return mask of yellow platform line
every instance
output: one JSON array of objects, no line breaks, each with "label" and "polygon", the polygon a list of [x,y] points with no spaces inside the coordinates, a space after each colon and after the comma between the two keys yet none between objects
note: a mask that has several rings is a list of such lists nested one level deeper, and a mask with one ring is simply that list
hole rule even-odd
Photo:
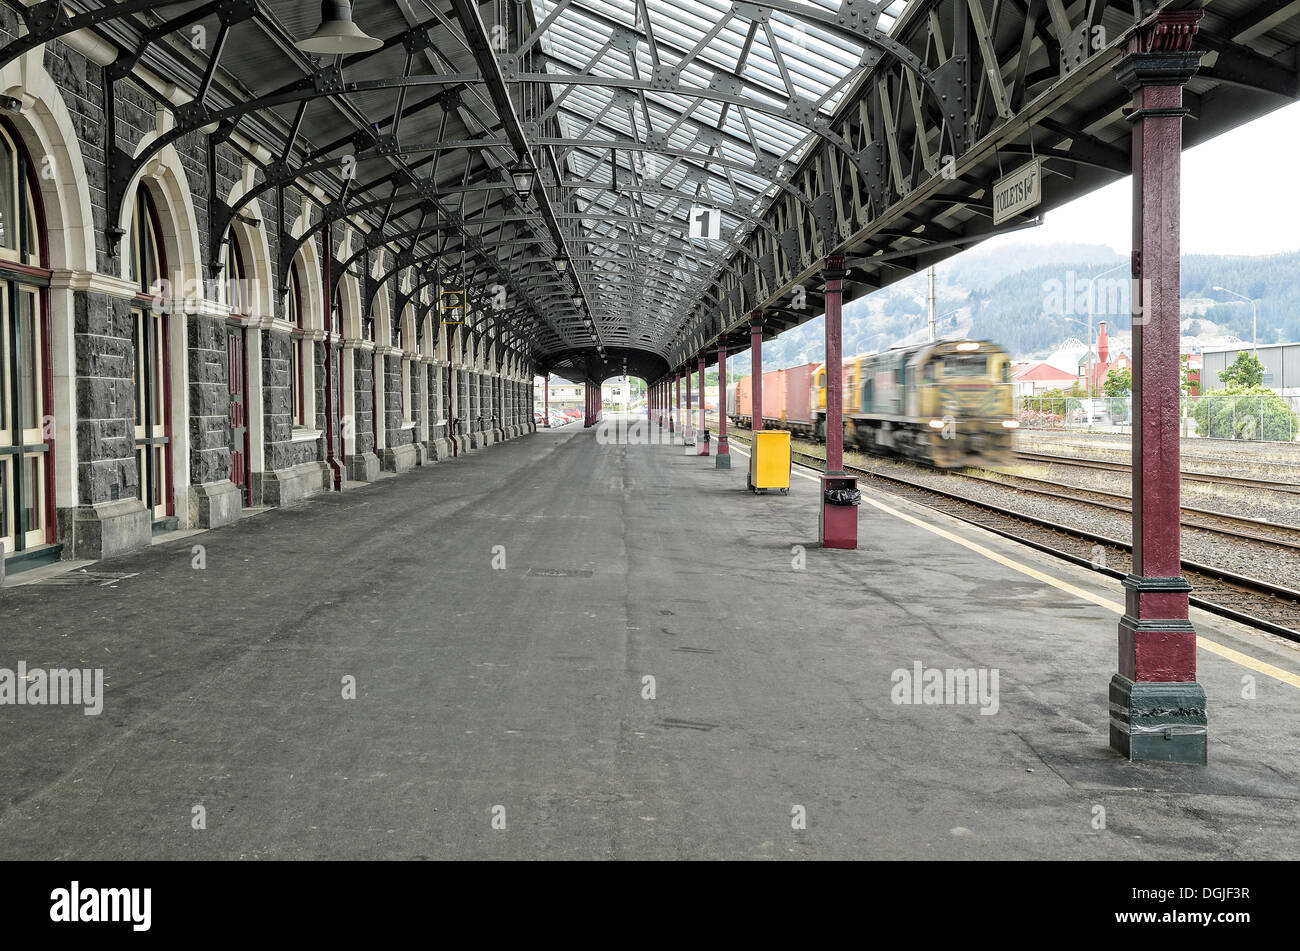
[{"label": "yellow platform line", "polygon": [[[1126,609],[1124,604],[1088,591],[996,552],[982,545],[889,506],[864,494],[862,498],[864,502],[883,512],[975,552],[992,561],[1086,601],[1123,615]],[[1207,638],[1197,632],[1197,643],[1199,647],[1228,660],[1300,689],[1300,675],[1255,658]],[[793,474],[820,484],[820,478],[797,470]],[[747,458],[749,453],[734,449]]]}]

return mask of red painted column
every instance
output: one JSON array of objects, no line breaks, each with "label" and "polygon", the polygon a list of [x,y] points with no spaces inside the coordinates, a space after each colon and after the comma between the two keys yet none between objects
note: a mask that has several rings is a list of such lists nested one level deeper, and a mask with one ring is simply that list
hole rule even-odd
[{"label": "red painted column", "polygon": [[691,383],[692,377],[689,363],[683,365],[683,371],[685,379],[685,418],[684,429],[688,444],[693,440],[692,423],[692,388]]},{"label": "red painted column", "polygon": [[497,409],[497,420],[498,438],[503,441],[506,437],[505,396],[506,381],[499,368],[496,383]]},{"label": "red painted column", "polygon": [[699,411],[697,439],[698,454],[708,456],[710,451],[709,444],[705,438],[707,433],[706,416],[705,383],[705,368],[706,358],[702,352],[698,358],[698,377]]},{"label": "red painted column", "polygon": [[551,428],[549,409],[549,373],[544,378],[544,424],[545,428]]},{"label": "red painted column", "polygon": [[752,411],[752,431],[757,432],[763,428],[762,402],[763,379],[762,374],[762,311],[753,311],[750,316],[751,344],[751,353],[752,367],[751,371]]},{"label": "red painted column", "polygon": [[857,549],[858,508],[855,502],[844,503],[845,493],[852,495],[858,490],[856,477],[846,475],[843,470],[842,366],[842,282],[846,274],[843,255],[827,256],[823,272],[825,283],[826,415],[826,471],[823,477],[819,537],[824,548]]},{"label": "red painted column", "polygon": [[726,355],[725,338],[719,336],[718,345],[718,385],[719,429],[718,445],[714,468],[721,469],[731,469],[731,463],[727,436],[726,377]]},{"label": "red painted column", "polygon": [[1207,751],[1206,693],[1196,681],[1196,633],[1188,617],[1189,583],[1180,574],[1180,185],[1183,109],[1182,88],[1199,69],[1200,53],[1190,51],[1202,11],[1164,13],[1139,31],[1115,69],[1116,79],[1132,94],[1133,228],[1133,328],[1134,424],[1132,440],[1133,571],[1124,581],[1127,611],[1120,621],[1118,671],[1110,683],[1110,745],[1130,759],[1205,764]]},{"label": "red painted column", "polygon": [[827,257],[823,275],[825,283],[826,412],[827,475],[843,475],[842,369],[842,280],[845,275],[842,254]]},{"label": "red painted column", "polygon": [[672,385],[677,392],[673,399],[672,420],[677,429],[681,430],[681,374],[680,370],[673,370],[672,375]]}]

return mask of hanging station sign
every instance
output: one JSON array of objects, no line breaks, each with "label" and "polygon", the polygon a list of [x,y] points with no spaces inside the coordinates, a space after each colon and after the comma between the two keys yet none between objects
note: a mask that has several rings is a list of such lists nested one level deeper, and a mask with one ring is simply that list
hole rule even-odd
[{"label": "hanging station sign", "polygon": [[720,238],[721,222],[721,210],[704,206],[695,205],[690,208],[689,229],[689,237],[693,239],[699,238],[703,239],[716,240]]},{"label": "hanging station sign", "polygon": [[994,186],[993,199],[993,225],[1000,225],[1020,213],[1036,206],[1041,202],[1041,160],[1036,158],[999,180]]}]

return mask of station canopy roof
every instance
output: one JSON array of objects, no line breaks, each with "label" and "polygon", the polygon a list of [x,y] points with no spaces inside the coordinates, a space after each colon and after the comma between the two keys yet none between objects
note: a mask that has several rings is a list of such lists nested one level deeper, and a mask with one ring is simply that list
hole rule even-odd
[{"label": "station canopy roof", "polygon": [[[69,0],[24,8],[31,44],[82,28],[119,48],[119,63],[144,67],[128,80],[173,105],[172,127],[160,144],[202,131],[235,144],[254,166],[254,193],[294,210],[305,200],[331,228],[347,222],[359,233],[330,278],[355,277],[367,306],[380,279],[395,276],[414,307],[435,308],[444,288],[467,294],[473,332],[511,341],[536,364],[579,379],[627,371],[652,380],[723,340],[741,345],[750,311],[763,311],[767,336],[821,313],[821,270],[828,254],[848,252],[849,297],[887,284],[976,242],[993,231],[991,187],[1024,161],[1042,161],[1042,206],[1014,217],[1010,226],[1029,226],[1040,211],[1119,178],[1131,167],[1126,95],[1113,71],[1134,36],[1161,10],[1185,13],[1203,6],[1194,0],[876,0],[366,0],[307,3],[296,0]],[[1219,0],[1205,5],[1197,46],[1210,52],[1188,92],[1190,143],[1296,99],[1297,5]],[[377,48],[337,54],[305,51],[299,45],[315,34],[337,33],[347,14]],[[214,237],[241,212],[209,194]],[[146,155],[109,155],[128,171],[149,161]]]}]

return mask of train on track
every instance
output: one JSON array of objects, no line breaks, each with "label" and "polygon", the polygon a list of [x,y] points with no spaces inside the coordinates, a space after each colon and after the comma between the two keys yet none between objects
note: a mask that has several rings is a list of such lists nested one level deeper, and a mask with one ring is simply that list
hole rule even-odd
[{"label": "train on track", "polygon": [[[1002,464],[1010,462],[1012,433],[1019,426],[1014,407],[1009,356],[1001,347],[988,341],[945,340],[845,358],[842,379],[844,436],[846,448],[900,457],[939,468]],[[793,434],[824,441],[826,432],[826,363],[810,364],[763,373],[761,427],[790,430]],[[752,428],[752,378],[746,375],[727,387],[727,416],[737,426]]]}]

